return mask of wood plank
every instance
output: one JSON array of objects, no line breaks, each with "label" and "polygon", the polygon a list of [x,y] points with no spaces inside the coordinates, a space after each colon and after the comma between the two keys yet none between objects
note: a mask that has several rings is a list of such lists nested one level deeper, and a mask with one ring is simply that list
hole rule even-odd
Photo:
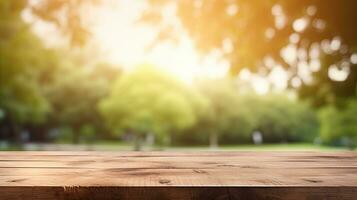
[{"label": "wood plank", "polygon": [[326,189],[317,187],[312,188],[306,187],[295,188],[287,187],[276,187],[272,188],[268,187],[185,187],[101,187],[68,187],[64,188],[58,187],[10,187],[1,188],[2,193],[0,199],[45,200],[51,199],[66,200],[115,200],[128,199],[133,200],[137,199],[154,200],[185,200],[189,199],[200,200],[261,200],[320,200],[352,200],[356,199],[356,191],[352,188],[341,188],[335,187]]},{"label": "wood plank", "polygon": [[0,152],[0,200],[6,199],[241,199],[357,199],[357,153],[349,152],[238,152]]}]

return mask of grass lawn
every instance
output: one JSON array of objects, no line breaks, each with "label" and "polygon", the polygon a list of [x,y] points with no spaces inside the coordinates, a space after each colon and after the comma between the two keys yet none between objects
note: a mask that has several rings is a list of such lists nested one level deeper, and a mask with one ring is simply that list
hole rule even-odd
[{"label": "grass lawn", "polygon": [[[290,144],[273,144],[251,145],[228,145],[222,146],[215,150],[224,151],[338,151],[347,150],[346,148],[338,147],[327,146],[317,145],[306,143],[294,143]],[[172,147],[167,150],[213,150],[208,147]]]},{"label": "grass lawn", "polygon": [[[159,151],[344,151],[348,150],[347,148],[330,146],[316,145],[308,143],[292,143],[290,144],[270,144],[254,145],[250,144],[232,145],[223,145],[215,149],[212,149],[207,146],[185,146],[163,147],[143,147],[144,151],[154,150]],[[77,151],[86,150],[109,151],[129,151],[133,150],[133,146],[129,143],[126,143],[114,141],[99,141],[94,144],[90,145],[82,144],[77,145],[71,144],[55,144],[51,143],[47,144],[25,144],[22,149],[18,147],[10,145],[5,148],[0,148],[0,150],[36,150],[47,151],[60,150]]]},{"label": "grass lawn", "polygon": [[[185,146],[163,147],[154,147],[152,148],[144,147],[144,150],[154,150],[177,151],[212,151],[210,150],[217,151],[338,151],[349,150],[346,148],[320,145],[316,145],[308,143],[292,143],[290,144],[270,144],[254,145],[250,144],[234,145],[225,145],[221,146],[216,149],[212,149],[207,146]],[[132,150],[132,146],[126,143],[112,142],[107,142],[103,141],[105,142],[100,142],[94,145],[94,149],[103,150]]]}]

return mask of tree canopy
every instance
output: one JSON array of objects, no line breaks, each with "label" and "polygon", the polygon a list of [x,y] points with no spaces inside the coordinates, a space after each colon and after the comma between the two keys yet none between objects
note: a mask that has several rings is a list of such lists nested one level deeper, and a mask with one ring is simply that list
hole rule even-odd
[{"label": "tree canopy", "polygon": [[208,101],[205,114],[201,117],[198,126],[200,126],[201,131],[210,136],[210,143],[211,147],[218,147],[219,138],[223,135],[236,135],[237,137],[247,141],[253,129],[253,125],[249,109],[245,106],[241,104],[241,96],[239,96],[237,88],[234,85],[234,81],[227,79],[220,79],[216,80],[205,80],[198,82],[199,91]]},{"label": "tree canopy", "polygon": [[344,108],[338,109],[332,106],[327,107],[321,110],[319,114],[320,119],[321,123],[320,135],[323,141],[327,143],[346,143],[342,145],[348,146],[351,148],[355,148],[357,144],[357,114],[356,116],[357,110],[357,104],[356,100],[351,100],[346,104]]},{"label": "tree canopy", "polygon": [[143,65],[131,73],[123,75],[114,85],[109,96],[100,103],[99,107],[110,128],[116,133],[131,132],[137,139],[149,133],[155,134],[159,138],[176,130],[181,130],[190,126],[196,121],[193,105],[192,96],[188,88],[168,74],[159,71],[153,67],[148,65]]},{"label": "tree canopy", "polygon": [[44,116],[49,110],[49,106],[40,89],[38,79],[42,70],[44,69],[46,61],[42,57],[46,52],[42,45],[41,41],[30,31],[30,27],[21,20],[20,13],[23,7],[22,1],[13,1],[5,0],[0,2],[0,89],[0,109],[3,113],[3,120],[13,124],[20,123],[39,122],[44,120]]},{"label": "tree canopy", "polygon": [[[357,29],[355,25],[357,2],[353,0],[336,1],[332,0],[297,0],[287,1],[277,0],[261,1],[239,0],[209,0],[205,1],[199,0],[169,1],[151,0],[148,9],[142,15],[141,22],[153,25],[160,30],[157,36],[157,41],[168,40],[177,41],[182,31],[187,32],[194,42],[197,48],[204,53],[219,51],[226,60],[230,61],[232,74],[238,74],[242,68],[246,68],[263,75],[268,75],[275,65],[280,65],[287,69],[289,76],[289,84],[292,88],[297,87],[301,96],[314,99],[314,105],[319,106],[328,103],[335,103],[336,99],[356,96],[356,61],[350,61],[351,56],[356,56],[357,38],[356,40]],[[335,77],[328,72],[341,71],[346,74],[345,77]],[[168,20],[168,13],[175,13],[178,20]]]}]

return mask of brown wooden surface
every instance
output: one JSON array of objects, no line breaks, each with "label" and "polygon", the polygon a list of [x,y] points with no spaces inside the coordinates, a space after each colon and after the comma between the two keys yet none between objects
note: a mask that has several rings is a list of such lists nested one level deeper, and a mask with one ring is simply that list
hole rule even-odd
[{"label": "brown wooden surface", "polygon": [[250,199],[346,199],[357,200],[357,153],[345,152],[330,153],[304,152],[185,152],[178,153],[174,152],[0,152],[0,200],[19,199],[157,199],[237,199],[241,200]]}]

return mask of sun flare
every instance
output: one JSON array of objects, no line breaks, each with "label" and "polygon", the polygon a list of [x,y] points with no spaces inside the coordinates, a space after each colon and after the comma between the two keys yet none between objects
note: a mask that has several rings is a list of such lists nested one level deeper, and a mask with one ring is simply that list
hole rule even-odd
[{"label": "sun flare", "polygon": [[201,55],[196,49],[192,41],[186,33],[182,32],[177,43],[167,42],[161,42],[153,47],[148,48],[155,38],[156,30],[152,28],[135,22],[140,13],[145,7],[145,3],[141,1],[134,1],[129,3],[119,0],[116,4],[104,5],[99,9],[95,18],[96,23],[93,29],[94,34],[94,38],[106,55],[106,57],[109,61],[120,65],[125,70],[131,70],[142,63],[149,63],[176,76],[182,80],[189,83],[193,81],[195,78],[204,77],[214,78],[223,77],[228,73],[229,68],[229,64],[216,53],[212,53],[212,55],[206,56]]}]

